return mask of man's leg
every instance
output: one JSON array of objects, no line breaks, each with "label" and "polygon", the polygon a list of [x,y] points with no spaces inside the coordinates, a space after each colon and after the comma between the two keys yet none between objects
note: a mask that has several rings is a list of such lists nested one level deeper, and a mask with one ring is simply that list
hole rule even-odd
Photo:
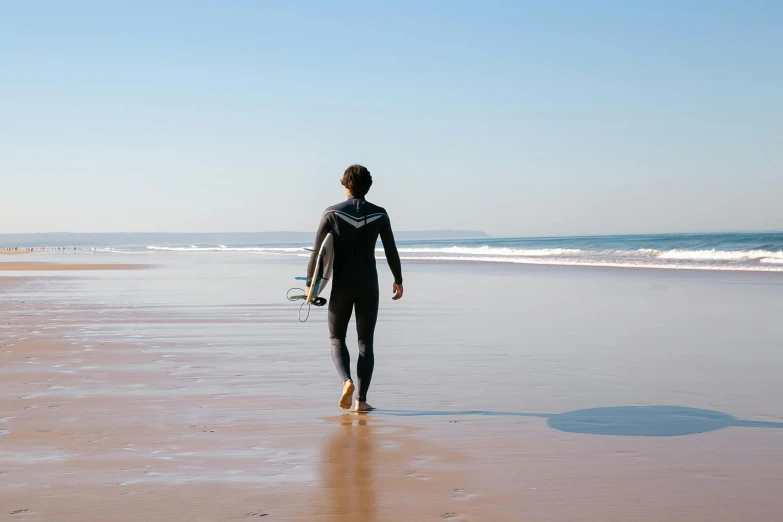
[{"label": "man's leg", "polygon": [[333,287],[328,306],[328,320],[330,336],[331,352],[332,358],[338,373],[343,383],[343,390],[339,405],[347,410],[351,404],[354,387],[351,380],[350,363],[350,356],[345,341],[348,325],[352,312],[354,301],[352,293],[338,290]]},{"label": "man's leg", "polygon": [[371,288],[367,289],[357,296],[356,303],[356,321],[359,350],[359,355],[357,365],[358,388],[357,401],[365,402],[370,384],[374,367],[374,352],[373,348],[374,332],[377,321],[379,300],[378,288],[376,284]]}]

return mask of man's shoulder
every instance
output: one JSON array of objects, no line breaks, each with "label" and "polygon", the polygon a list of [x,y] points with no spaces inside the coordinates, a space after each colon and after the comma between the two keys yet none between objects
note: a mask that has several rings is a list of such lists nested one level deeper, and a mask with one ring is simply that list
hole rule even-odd
[{"label": "man's shoulder", "polygon": [[324,214],[327,214],[336,211],[345,211],[348,207],[349,209],[350,205],[347,205],[346,202],[341,202],[336,204],[335,204],[328,207],[324,210]]},{"label": "man's shoulder", "polygon": [[382,207],[369,202],[366,202],[368,214],[380,214],[384,215],[388,217],[387,211]]}]

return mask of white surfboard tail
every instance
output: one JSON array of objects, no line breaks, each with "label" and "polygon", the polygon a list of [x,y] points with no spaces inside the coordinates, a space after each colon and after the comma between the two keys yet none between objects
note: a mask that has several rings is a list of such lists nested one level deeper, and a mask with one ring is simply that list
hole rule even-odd
[{"label": "white surfboard tail", "polygon": [[310,287],[307,297],[310,302],[320,295],[327,285],[332,276],[334,261],[334,238],[332,234],[328,233],[323,241],[319,250],[316,265]]}]

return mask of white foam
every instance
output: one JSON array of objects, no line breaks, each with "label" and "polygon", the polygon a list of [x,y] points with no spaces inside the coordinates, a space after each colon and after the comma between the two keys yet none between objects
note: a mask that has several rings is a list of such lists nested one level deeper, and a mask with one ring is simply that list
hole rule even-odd
[{"label": "white foam", "polygon": [[[572,256],[581,257],[585,256],[656,257],[662,259],[704,261],[752,261],[767,258],[783,259],[783,251],[752,250],[748,251],[694,250],[675,250],[662,251],[646,248],[634,250],[611,250],[593,251],[589,250],[556,248],[546,249],[525,249],[498,247],[492,247],[485,245],[478,247],[443,247],[399,248],[399,253],[412,254],[453,255],[466,256],[498,256],[521,257],[545,257]],[[382,253],[382,248],[377,250]]]},{"label": "white foam", "polygon": [[737,251],[723,251],[711,249],[713,250],[671,250],[661,253],[658,257],[662,259],[685,260],[733,261],[750,260],[756,260],[764,258],[770,258],[783,259],[783,251],[776,252],[763,250]]},{"label": "white foam", "polygon": [[89,250],[95,254],[139,254],[144,252],[135,251],[131,251],[119,249],[109,247],[103,248],[93,247]]},{"label": "white foam", "polygon": [[301,253],[304,247],[229,247],[222,245],[215,247],[199,247],[195,246],[185,247],[162,247],[151,245],[146,248],[152,251],[177,252],[247,252],[270,253],[282,253],[286,254]]},{"label": "white foam", "polygon": [[461,247],[457,246],[438,248],[398,248],[399,253],[424,253],[458,255],[477,255],[508,256],[553,256],[581,254],[583,251],[579,249],[564,249],[560,248],[548,249],[520,249],[497,247],[492,247],[486,245],[478,247]]},{"label": "white foam", "polygon": [[[497,263],[542,264],[569,266],[595,266],[639,268],[694,269],[760,271],[782,271],[777,265],[783,265],[783,251],[757,250],[690,250],[680,249],[660,250],[649,248],[642,248],[631,250],[593,250],[574,248],[527,248],[484,245],[472,246],[403,246],[398,249],[405,260],[492,262]],[[147,251],[196,253],[231,252],[298,257],[310,257],[309,253],[299,246],[259,247],[200,246],[176,247],[149,245]],[[375,250],[379,259],[383,259],[383,249],[379,248]]]},{"label": "white foam", "polygon": [[531,257],[527,258],[519,257],[494,257],[446,256],[430,256],[412,257],[400,257],[404,260],[409,260],[477,262],[485,262],[519,264],[553,265],[558,266],[582,266],[605,267],[640,268],[671,269],[701,270],[736,271],[783,272],[783,267],[764,267],[756,265],[726,265],[710,264],[676,263],[632,262],[617,260],[564,259],[540,258]]}]

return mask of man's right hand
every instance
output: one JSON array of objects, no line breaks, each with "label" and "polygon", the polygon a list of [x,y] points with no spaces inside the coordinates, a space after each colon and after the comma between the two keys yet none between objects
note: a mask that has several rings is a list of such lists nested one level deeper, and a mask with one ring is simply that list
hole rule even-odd
[{"label": "man's right hand", "polygon": [[402,284],[393,283],[393,288],[394,296],[391,298],[394,300],[399,300],[403,295],[403,288]]}]

